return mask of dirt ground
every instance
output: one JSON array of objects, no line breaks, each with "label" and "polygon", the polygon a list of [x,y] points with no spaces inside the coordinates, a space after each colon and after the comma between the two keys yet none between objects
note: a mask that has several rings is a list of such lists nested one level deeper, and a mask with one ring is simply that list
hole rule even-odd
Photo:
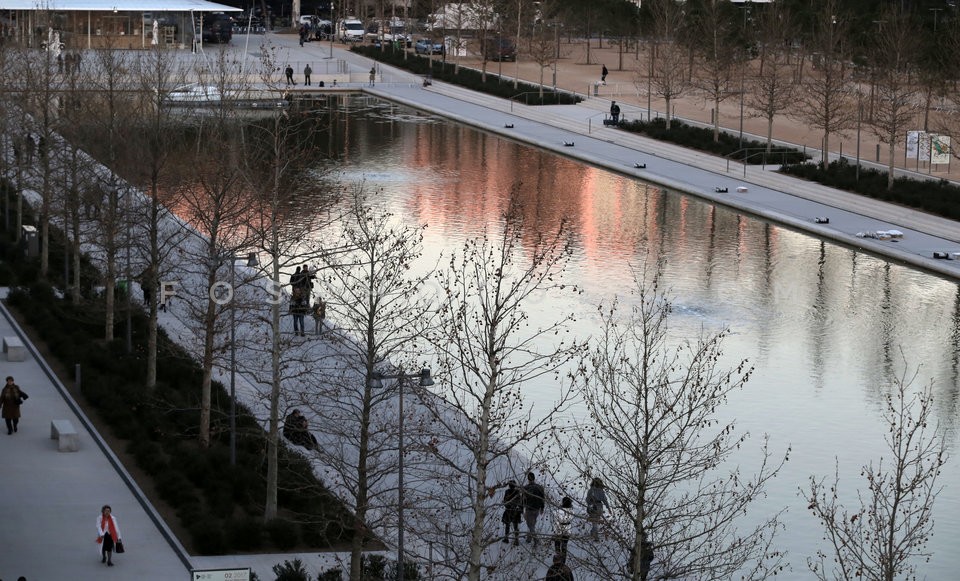
[{"label": "dirt ground", "polygon": [[[646,70],[645,56],[641,53],[639,67],[636,52],[619,53],[618,47],[603,40],[600,48],[596,39],[591,42],[588,59],[586,44],[582,42],[573,43],[561,38],[560,47],[561,56],[556,68],[556,85],[561,89],[592,95],[604,64],[609,70],[605,86],[598,87],[598,97],[619,101],[626,119],[646,117],[648,102],[645,92],[645,79],[640,81],[635,70]],[[753,118],[748,108],[743,108],[742,118],[740,98],[736,95],[720,104],[720,125],[730,131],[739,132],[742,119],[743,131],[761,140],[766,140],[767,124],[765,119]],[[782,115],[775,118],[772,138],[818,150],[821,145],[822,133],[811,130],[798,120]],[[534,83],[541,83],[541,70],[537,64],[528,60],[521,54],[518,62],[487,62],[488,71],[522,79]],[[712,103],[694,95],[688,95],[671,103],[676,116],[710,124]],[[888,146],[880,144],[865,123],[860,132],[860,159],[886,165]],[[847,135],[830,135],[830,149],[833,154],[841,153],[852,161],[857,157],[857,131],[852,129]],[[909,160],[909,169],[945,179],[960,180],[960,163],[930,167],[925,163],[917,170],[917,160]],[[654,117],[663,115],[665,107],[663,100],[653,98],[650,102]],[[542,81],[547,87],[554,84],[554,71],[551,67],[543,71]],[[903,143],[895,152],[895,166],[905,168]],[[480,58],[460,57],[463,65],[480,68]],[[916,129],[923,129],[922,117],[917,120]]]}]

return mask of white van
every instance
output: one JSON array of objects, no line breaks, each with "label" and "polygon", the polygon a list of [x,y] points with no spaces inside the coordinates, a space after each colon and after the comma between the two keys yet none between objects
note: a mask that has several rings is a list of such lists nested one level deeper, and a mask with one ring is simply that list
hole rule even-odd
[{"label": "white van", "polygon": [[337,32],[337,37],[343,42],[363,42],[364,30],[362,22],[358,19],[354,17],[349,17],[338,21]]}]

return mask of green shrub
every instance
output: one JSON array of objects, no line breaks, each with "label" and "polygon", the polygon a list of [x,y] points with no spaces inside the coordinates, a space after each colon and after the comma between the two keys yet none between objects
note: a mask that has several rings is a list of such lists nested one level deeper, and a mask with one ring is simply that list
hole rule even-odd
[{"label": "green shrub", "polygon": [[342,569],[338,568],[333,568],[322,572],[318,576],[318,581],[343,581],[343,573]]},{"label": "green shrub", "polygon": [[667,131],[665,118],[657,118],[649,121],[635,120],[629,121],[623,120],[618,124],[618,128],[635,133],[639,133],[651,138],[726,157],[741,163],[746,157],[747,164],[781,164],[802,162],[810,157],[804,153],[791,148],[773,148],[772,152],[767,152],[766,143],[753,140],[742,140],[737,136],[721,131],[719,135],[719,140],[715,142],[712,128],[695,127],[677,120],[671,120],[671,128]]},{"label": "green shrub", "polygon": [[876,199],[911,207],[950,219],[956,220],[960,219],[960,187],[945,180],[916,180],[904,177],[895,178],[892,190],[887,188],[887,172],[878,169],[861,167],[858,173],[856,165],[843,158],[829,164],[826,170],[816,163],[801,163],[781,167],[782,172],[832,187],[854,192]]},{"label": "green shrub", "polygon": [[262,546],[263,523],[257,518],[245,517],[243,518],[234,520],[229,522],[227,533],[230,546],[233,550],[242,551],[250,551]]},{"label": "green shrub", "polygon": [[175,507],[199,502],[192,484],[181,472],[173,471],[169,471],[163,473],[158,476],[155,482],[157,490],[162,498]]},{"label": "green shrub", "polygon": [[310,581],[309,574],[300,559],[296,559],[292,562],[286,561],[282,564],[274,565],[272,569],[276,577],[276,581]]},{"label": "green shrub", "polygon": [[465,67],[456,67],[452,63],[408,53],[405,59],[403,51],[388,49],[382,50],[373,46],[358,45],[351,48],[352,51],[398,68],[404,69],[421,76],[431,76],[434,80],[446,82],[495,96],[508,99],[518,99],[528,105],[576,104],[584,99],[580,96],[564,91],[557,91],[544,87],[541,94],[541,86],[520,81],[515,89],[513,79],[502,78],[488,71],[485,79],[480,71]]},{"label": "green shrub", "polygon": [[198,553],[202,555],[220,555],[227,553],[227,547],[222,529],[222,523],[213,519],[205,518],[194,518],[194,524],[189,530],[193,546]]},{"label": "green shrub", "polygon": [[281,550],[289,550],[296,546],[299,540],[298,524],[289,520],[277,518],[266,523],[265,528],[272,544],[277,548]]}]

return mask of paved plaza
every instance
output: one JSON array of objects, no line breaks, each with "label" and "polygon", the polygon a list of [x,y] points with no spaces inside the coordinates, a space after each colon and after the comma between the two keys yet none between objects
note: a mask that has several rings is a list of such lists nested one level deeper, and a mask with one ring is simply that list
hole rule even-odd
[{"label": "paved plaza", "polygon": [[[642,104],[625,90],[631,73],[616,70],[609,51],[595,53],[595,65],[579,64],[573,54],[558,66],[559,86],[584,91],[598,75],[601,57],[612,73],[600,95],[575,106],[526,107],[440,83],[423,88],[418,77],[379,64],[376,86],[366,87],[370,60],[318,41],[299,48],[296,35],[270,35],[266,37],[299,72],[310,62],[316,79],[335,74],[339,88],[363,91],[628,176],[651,181],[669,189],[716,201],[741,211],[954,278],[960,278],[960,260],[934,260],[933,252],[960,252],[960,228],[957,223],[779,175],[769,168],[728,166],[724,160],[641,137],[601,125],[612,97],[622,103],[627,118],[638,116]],[[35,348],[4,309],[0,314],[0,334],[21,337],[29,350],[25,362],[3,362],[3,375],[12,375],[31,397],[25,404],[18,434],[0,434],[0,449],[6,468],[3,479],[4,502],[0,502],[0,579],[12,580],[23,574],[29,581],[67,579],[136,579],[143,581],[189,579],[190,568],[252,567],[263,579],[273,579],[270,567],[285,560],[302,559],[313,574],[335,563],[341,555],[296,554],[201,557],[189,556]],[[107,571],[97,558],[95,520],[101,505],[110,503],[118,519],[127,552],[116,559],[117,566]],[[80,444],[78,452],[59,452],[49,433],[52,420],[69,420],[78,431]],[[247,53],[253,63],[264,37],[255,37],[248,44],[236,37],[230,50]],[[903,237],[887,240],[858,238],[857,232],[901,230]],[[520,76],[536,78],[539,73],[523,63]],[[693,105],[684,103],[682,114],[694,116]],[[514,63],[503,63],[504,74],[511,74]],[[829,217],[829,224],[816,223],[815,217]]]}]

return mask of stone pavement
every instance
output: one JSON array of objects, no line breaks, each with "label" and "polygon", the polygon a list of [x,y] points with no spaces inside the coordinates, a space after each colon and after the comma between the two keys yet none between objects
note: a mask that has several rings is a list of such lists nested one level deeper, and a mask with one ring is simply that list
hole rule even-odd
[{"label": "stone pavement", "polygon": [[[23,574],[28,580],[113,578],[158,581],[189,578],[189,570],[251,566],[264,580],[272,579],[271,566],[300,557],[314,574],[344,556],[335,554],[276,554],[194,558],[185,552],[63,386],[4,309],[0,307],[0,336],[21,335],[29,348],[27,361],[0,363],[4,375],[13,375],[31,397],[24,405],[20,431],[10,436],[0,432],[0,456],[5,467],[0,515],[0,579],[14,579]],[[933,260],[932,251],[960,252],[960,227],[957,223],[804,182],[760,168],[727,167],[724,160],[605,127],[600,122],[610,100],[594,97],[577,106],[526,107],[440,83],[425,88],[410,74],[380,65],[376,87],[364,87],[371,61],[336,47],[332,67],[344,80],[344,89],[361,90],[626,175],[650,181],[786,225],[960,279],[960,261]],[[128,552],[116,558],[117,566],[108,570],[96,558],[95,519],[102,504],[113,505]],[[269,35],[269,40],[298,62],[319,62],[330,57],[329,43],[311,43],[300,49],[294,35]],[[48,429],[53,419],[69,419],[80,433],[80,451],[59,453]],[[902,241],[858,239],[855,232],[898,229],[905,233]],[[259,50],[259,39],[246,48],[252,60]],[[830,224],[815,224],[813,217],[829,216]],[[236,39],[230,50],[244,51],[242,39]],[[727,193],[714,192],[715,187],[727,187]]]}]

